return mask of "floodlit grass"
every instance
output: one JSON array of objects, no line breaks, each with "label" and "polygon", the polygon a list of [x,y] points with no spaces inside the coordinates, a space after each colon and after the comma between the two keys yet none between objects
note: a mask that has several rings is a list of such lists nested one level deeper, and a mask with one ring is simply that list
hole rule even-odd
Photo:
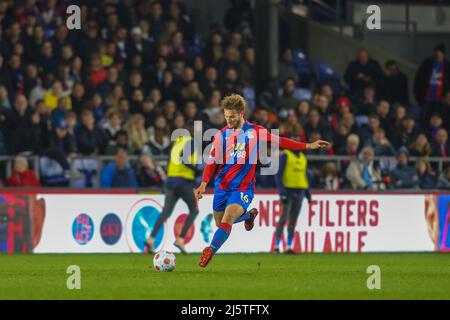
[{"label": "floodlit grass", "polygon": [[[104,254],[4,255],[0,255],[0,299],[450,299],[450,255],[441,253],[402,253],[368,254],[305,254],[301,255],[243,254],[218,254],[205,269],[198,267],[199,254],[183,255],[177,253],[177,267],[175,271],[168,273],[157,272],[151,268],[152,256],[133,254]],[[381,290],[368,290],[366,283],[369,276],[366,272],[368,265],[378,265],[381,270]],[[66,284],[69,275],[66,271],[69,265],[78,265],[81,270],[81,290],[68,290]]]}]

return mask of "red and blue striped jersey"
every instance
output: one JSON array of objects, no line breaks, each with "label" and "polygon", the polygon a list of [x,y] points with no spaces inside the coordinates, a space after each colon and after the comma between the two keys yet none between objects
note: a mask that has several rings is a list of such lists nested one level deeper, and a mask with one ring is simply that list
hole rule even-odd
[{"label": "red and blue striped jersey", "polygon": [[215,177],[215,188],[228,191],[235,191],[254,190],[255,186],[255,170],[262,143],[277,143],[282,148],[295,151],[306,149],[306,143],[300,142],[271,134],[263,127],[246,121],[241,129],[236,130],[228,127],[224,127],[215,135],[210,155],[207,161],[202,177],[203,182],[208,183],[213,176],[216,168],[218,169]]}]

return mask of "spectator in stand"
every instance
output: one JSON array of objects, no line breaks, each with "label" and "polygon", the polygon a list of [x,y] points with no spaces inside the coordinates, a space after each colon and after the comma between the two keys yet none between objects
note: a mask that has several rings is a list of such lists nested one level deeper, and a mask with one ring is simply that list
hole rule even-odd
[{"label": "spectator in stand", "polygon": [[308,116],[310,109],[311,111],[311,106],[309,101],[307,100],[301,100],[297,105],[296,109],[298,114],[299,120],[303,126],[306,123]]},{"label": "spectator in stand", "polygon": [[279,135],[282,137],[286,137],[299,141],[306,141],[306,135],[304,130],[300,124],[299,125],[298,119],[293,109],[289,109],[287,118],[283,121],[279,127]]},{"label": "spectator in stand", "polygon": [[41,71],[41,72],[46,73],[51,73],[56,74],[58,66],[58,62],[56,57],[54,53],[53,46],[51,42],[52,41],[46,41],[41,45],[40,52],[39,63]]},{"label": "spectator in stand", "polygon": [[[333,89],[330,84],[326,83],[321,85],[320,84],[319,93],[327,98],[328,102],[329,105],[333,107],[334,107],[335,100],[334,102],[335,92],[334,94]],[[345,101],[345,102],[350,108],[350,101]],[[341,102],[343,101],[342,99]]]},{"label": "spectator in stand", "polygon": [[39,125],[40,121],[39,114],[30,109],[27,99],[24,95],[18,94],[14,101],[14,108],[6,117],[5,125],[6,125],[5,131],[5,136],[9,153],[14,155],[20,152],[30,151],[33,152],[38,152],[41,146],[40,135],[40,127]]},{"label": "spectator in stand", "polygon": [[354,115],[352,113],[348,112],[342,116],[341,122],[345,125],[346,125],[350,133],[357,133],[358,129]]},{"label": "spectator in stand", "polygon": [[26,158],[21,156],[17,156],[14,160],[14,167],[13,171],[11,175],[7,181],[7,187],[40,187],[41,185],[34,172],[28,168],[28,162]]},{"label": "spectator in stand", "polygon": [[242,93],[243,88],[240,82],[237,69],[233,68],[228,68],[225,73],[224,80],[221,87],[221,91],[225,94],[223,95],[229,95],[235,93]]},{"label": "spectator in stand", "polygon": [[388,132],[391,119],[390,121],[390,103],[385,100],[380,100],[377,105],[376,110],[376,114],[378,115],[380,123],[380,126]]},{"label": "spectator in stand", "polygon": [[149,140],[149,137],[146,130],[144,125],[145,121],[144,117],[140,114],[133,114],[124,126],[124,130],[127,132],[129,139],[129,143],[131,150],[133,154],[137,154],[141,152],[144,147]]},{"label": "spectator in stand", "polygon": [[399,70],[397,63],[393,60],[388,60],[385,64],[384,74],[381,80],[380,91],[380,98],[386,100],[391,104],[398,103],[407,104],[409,99],[408,98],[408,80],[405,74]]},{"label": "spectator in stand", "polygon": [[345,80],[349,86],[352,93],[351,100],[362,95],[364,87],[369,83],[374,83],[376,89],[379,87],[383,72],[378,62],[370,57],[367,49],[361,48],[358,53],[357,59],[351,62],[347,67],[344,76]]},{"label": "spectator in stand", "polygon": [[438,179],[436,187],[439,189],[443,189],[450,190],[450,166],[449,166],[441,173]]},{"label": "spectator in stand", "polygon": [[166,121],[173,121],[174,117],[175,114],[177,110],[177,106],[174,100],[166,100],[163,105],[163,109],[162,110],[164,118],[165,116]]},{"label": "spectator in stand", "polygon": [[147,155],[140,155],[138,164],[136,168],[138,183],[140,187],[148,188],[157,187],[162,187],[166,178],[166,175],[163,169],[158,165],[156,165],[151,157]]},{"label": "spectator in stand", "polygon": [[444,93],[450,90],[450,62],[445,58],[446,50],[444,44],[439,44],[434,49],[434,57],[430,57],[423,60],[416,74],[414,85],[414,90],[415,98],[422,107],[424,117],[427,120],[430,114],[436,111],[436,103],[441,102],[444,96]]},{"label": "spectator in stand", "polygon": [[142,29],[138,26],[136,26],[131,29],[130,36],[131,34],[131,40],[127,48],[127,55],[131,57],[138,55],[142,58],[143,69],[147,71],[150,66],[150,64],[156,62],[152,60],[155,55],[156,49],[154,45],[150,42],[144,39]]},{"label": "spectator in stand", "polygon": [[400,132],[401,130],[402,122],[404,118],[406,115],[406,110],[405,106],[398,104],[394,107],[394,114],[390,123],[389,129],[391,133],[395,134],[395,132]]},{"label": "spectator in stand", "polygon": [[216,68],[214,66],[210,66],[205,69],[204,75],[205,74],[203,82],[200,83],[200,87],[202,92],[207,96],[211,96],[213,91],[219,89],[218,73]]},{"label": "spectator in stand", "polygon": [[393,144],[397,150],[402,146],[409,146],[415,141],[417,134],[417,132],[415,128],[415,119],[412,115],[408,114],[403,118],[402,123],[402,127],[400,132],[392,133],[393,135],[392,140]]},{"label": "spectator in stand", "polygon": [[188,101],[185,106],[183,111],[184,111],[185,120],[186,126],[188,126],[189,127],[194,125],[194,121],[199,120],[198,109],[196,103],[193,101]]},{"label": "spectator in stand", "polygon": [[422,158],[418,160],[417,159],[415,167],[419,180],[419,185],[420,189],[434,189],[436,185],[436,179],[435,174],[432,169],[430,164],[426,159]]},{"label": "spectator in stand", "polygon": [[415,169],[408,165],[409,157],[409,153],[406,147],[402,146],[399,150],[397,154],[397,165],[395,169],[391,172],[390,176],[391,184],[392,188],[397,189],[408,189],[417,188],[419,185],[419,179]]},{"label": "spectator in stand", "polygon": [[357,155],[359,150],[360,140],[359,136],[355,134],[350,134],[347,138],[346,145],[341,147],[337,149],[337,154],[340,155],[346,155],[355,156]]},{"label": "spectator in stand", "polygon": [[439,109],[440,110],[443,117],[444,125],[446,128],[450,128],[450,90],[446,92],[445,98]]},{"label": "spectator in stand", "polygon": [[368,119],[368,123],[366,124],[361,125],[358,131],[358,135],[359,135],[361,139],[362,145],[371,145],[373,142],[373,138],[375,133],[377,129],[381,128],[380,125],[380,120],[378,115],[376,114],[371,114]]},{"label": "spectator in stand", "polygon": [[51,111],[51,119],[53,124],[59,123],[59,122],[63,121],[68,110],[67,102],[68,98],[66,97],[59,97],[58,100],[57,107]]},{"label": "spectator in stand", "polygon": [[116,68],[112,66],[107,69],[107,72],[106,79],[99,84],[97,88],[98,92],[100,92],[103,98],[106,98],[109,93],[113,91],[114,85],[118,83],[119,79],[119,74],[117,68]]},{"label": "spectator in stand", "polygon": [[285,108],[294,108],[298,105],[299,101],[294,95],[296,84],[295,80],[292,78],[287,78],[284,82],[282,93],[280,97],[278,99],[277,108],[280,109],[284,107]]},{"label": "spectator in stand", "polygon": [[353,189],[376,190],[384,189],[385,187],[382,181],[381,173],[378,167],[374,163],[374,150],[369,146],[365,146],[361,151],[358,158],[352,160],[347,168],[346,173],[346,178],[351,182]]},{"label": "spectator in stand", "polygon": [[309,113],[307,122],[304,126],[305,131],[308,138],[307,140],[311,140],[310,139],[311,132],[316,131],[320,132],[320,135],[326,139],[325,137],[328,137],[329,133],[329,126],[327,122],[321,118],[319,112],[316,108],[312,108]]},{"label": "spectator in stand", "polygon": [[63,89],[62,85],[60,81],[57,80],[53,82],[53,83],[50,90],[46,92],[43,98],[46,105],[52,110],[56,108],[57,108],[59,98],[63,97],[67,97],[66,104],[67,108],[69,111],[72,107],[72,102],[67,92],[66,94],[63,90]]},{"label": "spectator in stand", "polygon": [[84,33],[80,35],[78,43],[75,46],[80,55],[80,57],[83,62],[86,66],[92,54],[99,51],[98,48],[98,34],[99,28],[97,22],[93,20],[87,21],[87,27]]},{"label": "spectator in stand", "polygon": [[70,96],[70,100],[72,104],[72,110],[79,116],[83,110],[86,102],[87,100],[85,94],[85,88],[83,84],[81,83],[75,83],[73,87],[72,92]]},{"label": "spectator in stand", "polygon": [[132,151],[130,147],[128,135],[126,131],[122,129],[115,133],[113,140],[109,142],[109,143],[105,150],[105,155],[114,155],[121,149],[125,150],[129,154],[131,150]]},{"label": "spectator in stand", "polygon": [[421,133],[417,135],[417,136],[414,143],[411,145],[409,150],[411,155],[411,156],[426,157],[431,156],[433,152],[433,150],[431,144],[430,144],[426,135],[422,133]]},{"label": "spectator in stand", "polygon": [[[77,151],[75,141],[72,140],[68,133],[68,126],[65,120],[63,119],[54,125],[54,130],[50,138],[50,149],[57,150],[61,154],[67,157],[74,157],[77,155]],[[62,162],[68,162],[63,160]]]},{"label": "spectator in stand", "polygon": [[373,135],[371,145],[374,151],[374,155],[377,156],[395,156],[396,152],[394,148],[386,137],[386,136],[385,132],[383,128],[377,128],[376,130],[375,128]]},{"label": "spectator in stand", "polygon": [[346,114],[351,112],[351,108],[350,101],[349,99],[345,97],[340,97],[342,98],[339,98],[336,105],[337,109],[338,110],[328,110],[331,111],[328,117],[326,118],[331,118],[330,122],[332,127],[336,128],[337,125],[342,119]]},{"label": "spectator in stand", "polygon": [[143,101],[142,110],[142,114],[145,120],[145,121],[144,125],[147,130],[151,124],[153,120],[156,115],[157,111],[155,109],[155,105],[151,99],[147,98]]},{"label": "spectator in stand", "polygon": [[9,59],[9,63],[7,67],[2,68],[2,71],[0,75],[2,82],[6,87],[11,98],[14,99],[16,95],[24,93],[24,73],[22,63],[22,58],[16,54],[12,54]]},{"label": "spectator in stand", "polygon": [[[253,122],[256,124],[263,126],[265,128],[270,131],[272,129],[272,125],[269,121],[269,110],[268,112],[267,108],[261,107],[259,107],[254,114],[254,117],[252,121]],[[303,141],[307,141],[305,140],[300,140]]]},{"label": "spectator in stand", "polygon": [[339,122],[336,127],[333,134],[332,145],[333,143],[333,148],[337,150],[346,144],[347,138],[349,134],[349,131],[347,127],[343,122]]},{"label": "spectator in stand", "polygon": [[253,87],[255,82],[256,67],[255,64],[255,52],[254,48],[248,46],[245,50],[243,62],[242,60],[240,67],[241,73],[242,83],[244,87]]},{"label": "spectator in stand", "polygon": [[320,115],[325,121],[330,122],[331,118],[331,114],[332,110],[330,110],[330,107],[328,98],[324,95],[320,94],[317,98],[317,102],[314,106],[316,107],[319,112]]},{"label": "spectator in stand", "polygon": [[[194,81],[191,81],[186,87],[182,89],[181,93],[182,99],[184,103],[192,102],[198,106],[202,109],[203,109],[205,102],[205,98],[198,85],[198,82]],[[237,93],[238,89],[236,89]]]},{"label": "spectator in stand", "polygon": [[171,126],[171,130],[182,129],[183,129],[186,127],[185,122],[185,118],[183,114],[179,112],[177,112],[174,117],[174,118],[173,122]]},{"label": "spectator in stand", "polygon": [[122,124],[123,126],[126,122],[127,123],[131,116],[130,109],[130,105],[128,99],[124,97],[123,97],[118,100],[118,105],[117,110],[122,120]]},{"label": "spectator in stand", "polygon": [[115,139],[114,138],[117,132],[121,130],[122,129],[121,122],[120,114],[113,109],[109,109],[106,113],[105,118],[106,116],[106,121],[102,124],[102,128],[104,129],[108,139],[110,142]]},{"label": "spectator in stand", "polygon": [[92,111],[88,110],[84,110],[81,115],[81,126],[76,130],[77,148],[79,152],[83,155],[88,156],[94,156],[101,155],[108,142],[105,132],[101,129],[95,126],[95,119]]},{"label": "spectator in stand", "polygon": [[239,70],[240,60],[241,60],[240,55],[240,53],[238,49],[232,46],[230,46],[226,49],[225,54],[225,56],[219,61],[218,66],[218,70],[219,78],[225,78],[228,70],[231,69]]},{"label": "spectator in stand", "polygon": [[28,64],[26,67],[24,83],[24,92],[25,96],[29,97],[31,92],[33,88],[39,85],[41,80],[40,79],[38,69],[36,65],[34,64]]},{"label": "spectator in stand", "polygon": [[223,40],[223,36],[220,32],[216,31],[216,32],[212,33],[205,47],[204,52],[205,60],[206,64],[211,66],[213,65],[217,65],[217,64],[222,58],[224,54]]},{"label": "spectator in stand", "polygon": [[102,169],[101,174],[101,187],[106,188],[137,188],[138,184],[134,170],[131,166],[128,161],[128,155],[125,150],[120,149],[116,154],[114,162],[111,162]]},{"label": "spectator in stand", "polygon": [[156,117],[152,126],[148,128],[149,141],[143,150],[143,153],[152,156],[169,155],[170,145],[170,136],[166,118],[161,114]]},{"label": "spectator in stand", "polygon": [[12,109],[11,103],[8,94],[8,92],[5,86],[4,85],[0,85],[0,107],[4,108],[9,110]]},{"label": "spectator in stand", "polygon": [[429,136],[431,140],[435,140],[438,132],[442,127],[443,125],[443,121],[442,117],[438,114],[433,114],[430,119],[429,128],[428,127],[429,132]]},{"label": "spectator in stand", "polygon": [[186,60],[187,58],[188,51],[186,47],[186,46],[182,32],[178,31],[177,31],[172,34],[169,44],[170,48],[169,55],[172,59],[177,60]]},{"label": "spectator in stand", "polygon": [[448,140],[448,134],[446,130],[447,129],[442,128],[440,129],[439,129],[436,135],[435,142],[433,145],[433,156],[442,157],[450,157],[450,146]]},{"label": "spectator in stand", "polygon": [[283,52],[281,56],[281,59],[279,63],[279,82],[282,83],[286,83],[286,80],[291,79],[296,83],[298,83],[299,79],[298,73],[297,72],[293,64],[292,59],[293,61],[293,56],[292,49],[290,48],[286,48]]},{"label": "spectator in stand", "polygon": [[332,191],[339,190],[341,185],[341,179],[339,176],[339,171],[335,163],[333,162],[326,162],[322,170],[323,174],[322,178],[323,182],[322,183],[322,187],[326,190],[330,190]]}]

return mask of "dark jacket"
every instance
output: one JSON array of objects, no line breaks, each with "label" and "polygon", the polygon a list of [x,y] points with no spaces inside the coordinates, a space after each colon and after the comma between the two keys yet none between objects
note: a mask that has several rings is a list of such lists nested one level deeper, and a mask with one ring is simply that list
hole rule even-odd
[{"label": "dark jacket", "polygon": [[102,129],[96,127],[92,131],[88,130],[85,126],[81,126],[76,132],[77,139],[77,143],[78,151],[83,155],[92,155],[96,150],[98,154],[102,154],[105,147],[107,143],[106,135]]},{"label": "dark jacket", "polygon": [[383,76],[381,80],[380,89],[380,94],[379,92],[380,99],[387,100],[390,104],[399,103],[405,104],[408,103],[408,80],[405,74],[399,71],[397,75],[393,76]]},{"label": "dark jacket", "polygon": [[[425,102],[426,97],[434,62],[434,58],[430,57],[425,59],[421,64],[416,74],[414,84],[414,94],[416,99],[422,106]],[[450,63],[448,60],[444,60],[444,68],[443,91],[444,93],[450,89]]]},{"label": "dark jacket", "polygon": [[358,60],[354,60],[348,65],[344,75],[344,78],[350,87],[350,90],[357,95],[363,92],[362,91],[364,86],[367,82],[363,80],[357,78],[358,73],[362,73],[371,77],[370,81],[374,82],[378,89],[382,75],[382,70],[380,64],[376,60],[370,59],[365,65],[360,64]]},{"label": "dark jacket", "polygon": [[444,152],[443,147],[446,151],[446,156],[449,157],[450,157],[450,145],[448,142],[442,147],[436,143],[435,142],[432,146],[433,152],[432,156],[442,157],[444,156]]},{"label": "dark jacket", "polygon": [[24,115],[20,115],[14,108],[9,115],[7,129],[5,133],[6,141],[9,153],[14,154],[25,151],[29,151],[38,152],[40,148],[41,144],[40,137],[40,128],[38,124],[33,124],[31,119],[32,115],[32,111],[29,108],[25,111]]},{"label": "dark jacket", "polygon": [[[419,183],[419,180],[416,172],[414,168],[407,166],[403,166],[399,165],[391,172],[392,186],[393,188],[398,189],[409,189],[418,187]],[[400,181],[401,183],[398,185],[395,184]]]}]

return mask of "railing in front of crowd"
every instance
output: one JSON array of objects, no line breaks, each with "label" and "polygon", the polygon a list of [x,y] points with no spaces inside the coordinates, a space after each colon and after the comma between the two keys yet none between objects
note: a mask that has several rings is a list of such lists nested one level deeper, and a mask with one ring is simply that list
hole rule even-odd
[{"label": "railing in front of crowd", "polygon": [[[100,186],[101,171],[105,164],[115,160],[115,156],[79,156],[70,159],[70,180],[69,187],[74,188],[83,188],[90,187],[95,188]],[[330,162],[335,163],[339,172],[344,173],[342,171],[350,161],[354,160],[356,156],[340,155],[307,155],[309,166],[311,167]],[[409,165],[414,166],[415,162],[420,159],[425,159],[439,175],[447,165],[450,165],[450,157],[419,157],[411,156],[409,159]],[[4,182],[10,176],[13,170],[14,156],[0,156],[0,176],[2,174]],[[394,169],[397,163],[396,157],[392,156],[376,156],[374,159],[382,169],[390,170]],[[41,172],[45,171],[44,164],[39,156],[27,156],[30,168],[34,171],[38,179]],[[161,166],[165,171],[168,161],[168,156],[151,156],[155,164]],[[93,176],[93,183],[89,186],[83,186],[81,182],[77,184],[77,179],[85,179],[85,177],[81,177],[80,173],[85,175],[90,172]],[[139,159],[138,155],[129,155],[129,163],[136,164]]]}]

